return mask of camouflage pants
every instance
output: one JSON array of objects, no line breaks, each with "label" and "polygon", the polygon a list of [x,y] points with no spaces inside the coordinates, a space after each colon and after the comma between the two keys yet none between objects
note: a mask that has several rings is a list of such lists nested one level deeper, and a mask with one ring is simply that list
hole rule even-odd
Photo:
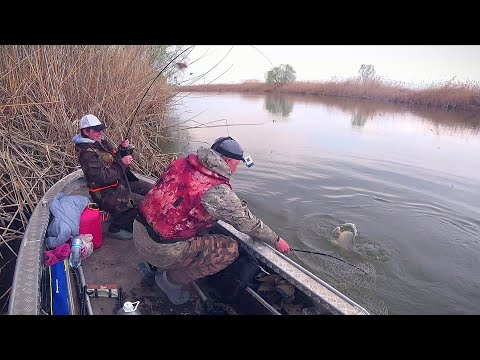
[{"label": "camouflage pants", "polygon": [[168,278],[175,283],[180,284],[187,284],[197,279],[214,274],[222,270],[235,261],[239,254],[237,241],[228,236],[219,234],[207,235],[196,237],[188,241],[189,245],[184,253],[176,263],[167,268],[168,272]]},{"label": "camouflage pants", "polygon": [[115,213],[110,213],[112,221],[109,227],[109,231],[113,232],[117,232],[121,229],[131,232],[133,231],[133,222],[138,212],[138,204],[144,197],[144,196],[154,185],[142,180],[132,181],[129,182],[131,190],[132,200],[133,198],[134,207],[121,212]]},{"label": "camouflage pants", "polygon": [[151,264],[162,270],[167,270],[169,279],[177,284],[188,284],[194,280],[214,274],[222,270],[235,261],[239,254],[238,243],[229,236],[221,234],[208,234],[172,244],[159,244],[152,240],[148,234],[144,226],[135,220],[134,243],[141,257]]}]

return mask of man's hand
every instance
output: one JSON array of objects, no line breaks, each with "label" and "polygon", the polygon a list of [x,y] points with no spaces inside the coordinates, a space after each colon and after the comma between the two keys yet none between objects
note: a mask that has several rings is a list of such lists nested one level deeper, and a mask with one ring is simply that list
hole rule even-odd
[{"label": "man's hand", "polygon": [[286,253],[286,254],[290,253],[290,247],[287,242],[280,237],[278,242],[277,242],[275,246],[276,250],[277,250],[282,253]]},{"label": "man's hand", "polygon": [[122,157],[122,160],[124,164],[128,166],[129,165],[132,163],[133,159],[134,158],[130,155],[129,155]]}]

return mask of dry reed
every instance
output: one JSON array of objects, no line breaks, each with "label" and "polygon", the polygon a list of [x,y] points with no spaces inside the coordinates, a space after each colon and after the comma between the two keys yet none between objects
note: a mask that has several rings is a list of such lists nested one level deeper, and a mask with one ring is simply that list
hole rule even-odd
[{"label": "dry reed", "polygon": [[[78,121],[84,114],[91,113],[106,122],[108,138],[118,145],[127,130],[133,113],[148,86],[158,73],[155,63],[155,48],[147,46],[0,46],[0,247],[14,253],[8,242],[22,237],[30,215],[41,197],[53,184],[79,166],[71,138],[78,132]],[[172,93],[164,78],[158,78],[143,101],[135,117],[129,138],[136,146],[134,170],[150,176],[158,176],[164,168],[174,158],[176,154],[161,154],[159,146],[153,139],[152,135],[167,125],[169,103]]]},{"label": "dry reed", "polygon": [[214,84],[182,86],[177,87],[177,91],[194,92],[204,91],[227,92],[247,92],[276,93],[298,95],[333,96],[384,101],[398,104],[417,105],[422,105],[449,110],[480,110],[480,84],[473,82],[460,82],[451,80],[444,83],[437,83],[415,88],[410,88],[399,82],[378,79],[364,82],[354,78],[340,81],[334,80],[323,82],[296,82],[283,85],[269,84],[250,80],[240,84]]}]

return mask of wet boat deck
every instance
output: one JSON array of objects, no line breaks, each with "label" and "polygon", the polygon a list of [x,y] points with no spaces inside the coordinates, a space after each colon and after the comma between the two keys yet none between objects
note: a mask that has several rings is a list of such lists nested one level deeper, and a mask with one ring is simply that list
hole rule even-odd
[{"label": "wet boat deck", "polygon": [[[139,301],[139,309],[142,314],[149,315],[161,314],[168,315],[203,314],[203,302],[192,287],[190,301],[183,305],[173,305],[166,296],[153,281],[146,281],[138,267],[142,260],[137,251],[132,240],[120,240],[106,236],[109,224],[108,220],[102,224],[102,246],[94,250],[90,256],[81,262],[86,284],[115,284],[122,289],[122,301]],[[114,315],[120,306],[117,298],[95,297],[90,296],[90,301],[94,315]],[[70,194],[88,196],[85,186]]]}]

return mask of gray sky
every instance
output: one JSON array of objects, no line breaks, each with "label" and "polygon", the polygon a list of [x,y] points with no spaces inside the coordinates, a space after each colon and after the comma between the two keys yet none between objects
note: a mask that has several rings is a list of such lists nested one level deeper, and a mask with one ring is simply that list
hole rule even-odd
[{"label": "gray sky", "polygon": [[[362,64],[370,64],[374,66],[377,75],[391,80],[414,84],[429,83],[449,80],[456,75],[458,80],[480,82],[480,45],[367,45],[253,45],[236,45],[224,60],[205,76],[205,82],[208,83],[220,76],[214,83],[236,83],[252,79],[264,81],[264,74],[274,66],[285,64],[292,65],[297,75],[297,81],[322,81],[334,78],[343,79],[358,76],[358,70]],[[197,45],[189,57],[191,63],[183,74],[183,80],[187,80],[208,71],[228,53],[232,45]],[[204,81],[203,76],[196,83],[201,85]],[[199,59],[206,51],[207,55]],[[223,75],[230,66],[233,66]]]}]

